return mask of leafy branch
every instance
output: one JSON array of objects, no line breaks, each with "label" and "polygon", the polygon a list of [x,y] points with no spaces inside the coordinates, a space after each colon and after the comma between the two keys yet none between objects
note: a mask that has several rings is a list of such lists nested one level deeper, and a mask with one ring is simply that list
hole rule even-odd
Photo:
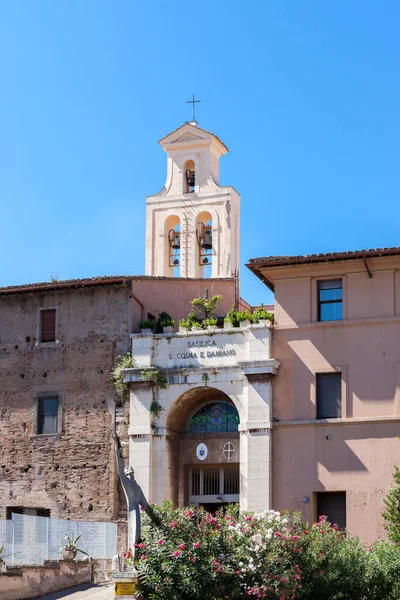
[{"label": "leafy branch", "polygon": [[162,376],[158,370],[146,369],[142,369],[140,372],[140,376],[142,381],[155,383],[155,385],[163,389],[167,389],[167,384],[168,382],[166,378]]},{"label": "leafy branch", "polygon": [[126,402],[129,398],[129,384],[124,381],[123,370],[134,367],[133,362],[132,352],[130,351],[125,354],[118,356],[116,360],[115,365],[111,372],[110,377],[112,383],[119,397],[121,398],[122,402]]}]

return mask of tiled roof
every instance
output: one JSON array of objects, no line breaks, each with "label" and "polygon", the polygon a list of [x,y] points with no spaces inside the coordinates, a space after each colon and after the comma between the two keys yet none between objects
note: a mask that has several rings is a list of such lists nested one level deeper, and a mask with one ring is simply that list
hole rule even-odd
[{"label": "tiled roof", "polygon": [[46,282],[31,283],[15,286],[0,287],[0,295],[4,295],[14,293],[19,293],[39,291],[54,290],[65,288],[80,288],[99,285],[124,285],[129,284],[133,281],[150,280],[181,281],[208,281],[212,282],[225,281],[229,280],[234,281],[234,278],[214,278],[210,279],[198,278],[182,278],[158,276],[132,275],[117,275],[113,276],[101,276],[81,279],[57,280]]},{"label": "tiled roof", "polygon": [[250,259],[246,266],[274,292],[274,285],[272,281],[262,273],[260,269],[301,264],[323,263],[347,260],[361,259],[390,256],[400,256],[400,247],[366,249],[353,251],[324,253],[308,255],[288,256],[273,256]]},{"label": "tiled roof", "polygon": [[268,267],[288,265],[324,262],[329,262],[341,260],[349,260],[362,258],[400,255],[400,247],[385,248],[369,249],[351,251],[314,254],[310,255],[286,256],[273,256],[250,259],[247,265],[250,269],[253,266],[261,267],[263,266]]},{"label": "tiled roof", "polygon": [[179,126],[171,132],[164,136],[159,141],[160,144],[166,137],[168,137],[177,131],[182,127],[185,125],[190,125],[194,128],[209,134],[216,138],[224,147],[227,151],[228,152],[230,151],[229,150],[225,143],[220,139],[217,135],[210,131],[202,128],[197,125],[191,125],[191,123],[187,121],[186,122]]}]

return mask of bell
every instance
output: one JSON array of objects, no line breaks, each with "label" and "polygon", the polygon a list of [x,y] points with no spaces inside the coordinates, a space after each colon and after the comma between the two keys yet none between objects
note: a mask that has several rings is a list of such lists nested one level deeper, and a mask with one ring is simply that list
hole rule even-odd
[{"label": "bell", "polygon": [[178,266],[179,264],[179,260],[177,259],[176,258],[173,262],[174,267],[175,266]]},{"label": "bell", "polygon": [[174,233],[172,237],[171,248],[175,250],[179,250],[180,248],[180,233]]},{"label": "bell", "polygon": [[204,257],[202,260],[202,264],[206,264],[204,265],[208,264],[209,261],[207,257]]},{"label": "bell", "polygon": [[196,187],[195,186],[195,171],[193,170],[187,169],[186,172],[186,177],[188,186],[193,192],[192,188]]},{"label": "bell", "polygon": [[211,232],[207,232],[206,230],[203,235],[203,239],[201,243],[201,245],[202,249],[207,250],[211,250],[212,248],[212,236]]}]

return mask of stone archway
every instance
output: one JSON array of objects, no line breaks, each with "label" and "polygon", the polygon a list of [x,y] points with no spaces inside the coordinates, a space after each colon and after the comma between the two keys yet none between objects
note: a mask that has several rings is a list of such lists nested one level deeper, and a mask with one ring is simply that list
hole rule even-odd
[{"label": "stone archway", "polygon": [[[167,335],[132,335],[132,351],[136,367],[124,371],[124,380],[130,383],[129,459],[147,498],[157,503],[170,499],[181,506],[188,502],[188,490],[184,488],[189,476],[184,473],[185,465],[193,463],[193,447],[190,460],[182,459],[181,441],[190,415],[204,402],[227,399],[235,405],[240,417],[238,441],[240,464],[240,507],[246,510],[263,510],[271,507],[271,420],[272,378],[277,372],[280,363],[270,357],[270,327],[261,324],[245,329],[228,331],[217,329],[213,332],[206,331]],[[161,374],[166,383],[164,387],[156,384],[156,374]],[[143,369],[154,374],[154,379],[143,377]],[[159,409],[155,418],[152,409],[154,401]]]},{"label": "stone archway", "polygon": [[[197,386],[184,392],[173,402],[166,416],[166,454],[168,458],[168,471],[165,483],[170,490],[171,498],[179,505],[197,504],[201,503],[218,507],[218,503],[239,502],[239,482],[240,448],[238,427],[233,431],[228,431],[228,414],[238,413],[235,404],[230,396],[218,388],[206,386]],[[206,419],[207,407],[216,414],[220,420],[209,431],[200,426],[197,431],[188,431],[188,425],[192,416],[202,410]],[[199,447],[204,448],[204,458],[197,451]]]}]

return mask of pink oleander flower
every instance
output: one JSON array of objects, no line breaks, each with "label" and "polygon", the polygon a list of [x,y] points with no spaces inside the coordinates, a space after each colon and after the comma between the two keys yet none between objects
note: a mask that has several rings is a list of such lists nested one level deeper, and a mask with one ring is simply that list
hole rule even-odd
[{"label": "pink oleander flower", "polygon": [[200,542],[196,542],[192,545],[194,545],[194,549],[195,547],[196,549],[200,547]]},{"label": "pink oleander flower", "polygon": [[180,556],[180,551],[174,551],[173,553],[173,557],[176,558]]},{"label": "pink oleander flower", "polygon": [[170,525],[171,528],[175,529],[176,527],[176,523],[175,522],[171,522]]},{"label": "pink oleander flower", "polygon": [[147,556],[146,558],[146,555],[142,554],[140,558],[142,560],[146,560]]},{"label": "pink oleander flower", "polygon": [[162,545],[164,543],[162,539],[159,539],[157,543],[158,545]]},{"label": "pink oleander flower", "polygon": [[183,543],[178,546],[180,550],[183,550],[181,551],[185,550],[185,544]]}]

